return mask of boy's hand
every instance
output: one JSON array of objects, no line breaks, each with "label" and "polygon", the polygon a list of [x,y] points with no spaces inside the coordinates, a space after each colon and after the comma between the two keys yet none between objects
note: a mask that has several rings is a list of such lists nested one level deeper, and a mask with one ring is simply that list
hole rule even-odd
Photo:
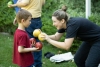
[{"label": "boy's hand", "polygon": [[34,52],[35,51],[40,51],[39,48],[33,47],[32,46]]},{"label": "boy's hand", "polygon": [[16,27],[17,22],[16,17],[13,22],[13,26],[14,24]]},{"label": "boy's hand", "polygon": [[43,46],[41,42],[36,42],[35,47],[40,49],[37,50],[41,50]]},{"label": "boy's hand", "polygon": [[33,47],[36,43],[36,42],[35,38],[30,38],[30,43]]}]

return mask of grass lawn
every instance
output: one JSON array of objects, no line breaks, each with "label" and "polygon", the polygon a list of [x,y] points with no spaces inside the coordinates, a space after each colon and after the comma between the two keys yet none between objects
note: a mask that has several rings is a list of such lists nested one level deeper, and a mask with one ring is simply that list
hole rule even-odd
[{"label": "grass lawn", "polygon": [[[0,67],[18,67],[18,66],[12,63],[12,59],[13,45],[13,36],[12,35],[8,35],[0,34]],[[50,60],[46,58],[44,58],[44,53],[49,52],[56,54],[60,52],[61,53],[67,52],[66,51],[58,49],[52,46],[46,42],[42,42],[44,43],[43,50],[43,54],[42,52],[43,56],[42,57],[43,67],[76,67],[75,63],[70,61],[66,62],[58,63],[54,63],[50,62]]]}]

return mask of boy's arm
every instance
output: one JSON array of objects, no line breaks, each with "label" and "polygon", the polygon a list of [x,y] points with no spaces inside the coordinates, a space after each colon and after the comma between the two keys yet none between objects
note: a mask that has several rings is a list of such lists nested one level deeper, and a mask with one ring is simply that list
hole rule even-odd
[{"label": "boy's arm", "polygon": [[34,51],[38,51],[39,48],[34,48],[36,47],[30,48],[24,48],[24,46],[18,46],[18,52],[21,53],[29,52]]}]

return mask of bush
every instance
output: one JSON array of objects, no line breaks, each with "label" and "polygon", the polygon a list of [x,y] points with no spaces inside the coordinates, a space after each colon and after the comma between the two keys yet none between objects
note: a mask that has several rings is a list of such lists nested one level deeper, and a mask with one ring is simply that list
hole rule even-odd
[{"label": "bush", "polygon": [[13,8],[8,8],[7,4],[9,0],[0,0],[0,32],[4,31],[3,32],[13,33],[14,30],[13,29],[15,28],[12,23],[15,15],[14,10]]},{"label": "bush", "polygon": [[[70,16],[73,17],[84,17],[85,19],[85,1],[84,0],[78,1],[80,0],[59,0],[59,3],[56,4],[59,4],[58,7],[52,6],[52,5],[46,5],[46,9],[47,7],[48,9],[47,11],[44,6],[43,13],[42,19],[43,23],[42,31],[46,32],[48,34],[54,34],[56,32],[56,28],[52,25],[52,22],[51,17],[53,12],[58,9],[62,7],[62,5],[66,5],[68,7],[68,11],[67,11]],[[99,12],[98,14],[99,9],[95,9],[99,7],[95,6],[96,5],[96,1],[94,0],[92,0],[92,4],[95,2],[94,6],[92,5],[92,9],[93,13],[92,14],[89,18],[89,20],[90,20],[95,23],[99,25],[100,25],[99,20],[100,22],[99,16]],[[73,44],[72,43],[73,46],[67,51],[70,51],[74,53],[76,52],[76,51],[79,47],[81,43],[81,41],[75,40]],[[59,40],[63,42],[65,38],[65,35]],[[46,4],[48,4],[48,2],[50,3],[49,4],[51,3],[48,1]],[[53,9],[50,7],[55,7]],[[52,0],[50,1],[54,2]],[[53,2],[52,4],[54,4]],[[94,12],[95,10],[95,14]]]},{"label": "bush", "polygon": [[94,13],[89,17],[89,21],[90,20],[96,24],[100,26],[100,16],[99,18],[100,14],[100,13],[96,13],[98,12]]},{"label": "bush", "polygon": [[[46,3],[43,8],[42,17],[43,26],[42,27],[42,31],[47,33],[48,34],[53,34],[57,31],[56,29],[52,24],[52,22],[51,17],[53,12],[58,9],[62,7],[62,5],[66,5],[68,7],[68,11],[67,11],[71,17],[85,17],[85,1],[83,0],[46,0]],[[0,32],[7,32],[13,34],[14,30],[15,32],[16,26],[15,27],[12,23],[15,16],[15,13],[13,8],[9,8],[8,9],[7,4],[9,0],[0,0]],[[92,15],[89,17],[89,21],[90,20],[99,25],[100,25],[99,21],[100,21],[99,17],[100,13],[99,14],[100,10],[99,8],[100,6],[99,4],[100,2],[99,0],[91,0],[92,2],[92,13],[93,11]],[[69,51],[75,52],[79,46],[79,44],[82,42],[80,42],[76,40],[75,40],[73,44],[73,45]],[[65,37],[65,34],[61,39],[60,41],[64,41]]]}]

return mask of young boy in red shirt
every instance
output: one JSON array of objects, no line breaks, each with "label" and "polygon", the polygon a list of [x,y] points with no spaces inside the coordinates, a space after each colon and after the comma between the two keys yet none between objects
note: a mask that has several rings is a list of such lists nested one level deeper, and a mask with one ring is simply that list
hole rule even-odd
[{"label": "young boy in red shirt", "polygon": [[18,27],[15,32],[14,37],[14,48],[13,59],[13,63],[14,63],[20,66],[21,67],[32,67],[33,62],[34,64],[34,59],[32,55],[31,51],[36,51],[39,49],[34,47],[33,48],[29,46],[31,46],[30,43],[28,35],[26,31],[25,32],[25,28],[26,28],[30,25],[31,21],[30,23],[32,17],[31,13],[30,13],[27,11],[22,9],[17,13],[16,18],[18,23]]}]

